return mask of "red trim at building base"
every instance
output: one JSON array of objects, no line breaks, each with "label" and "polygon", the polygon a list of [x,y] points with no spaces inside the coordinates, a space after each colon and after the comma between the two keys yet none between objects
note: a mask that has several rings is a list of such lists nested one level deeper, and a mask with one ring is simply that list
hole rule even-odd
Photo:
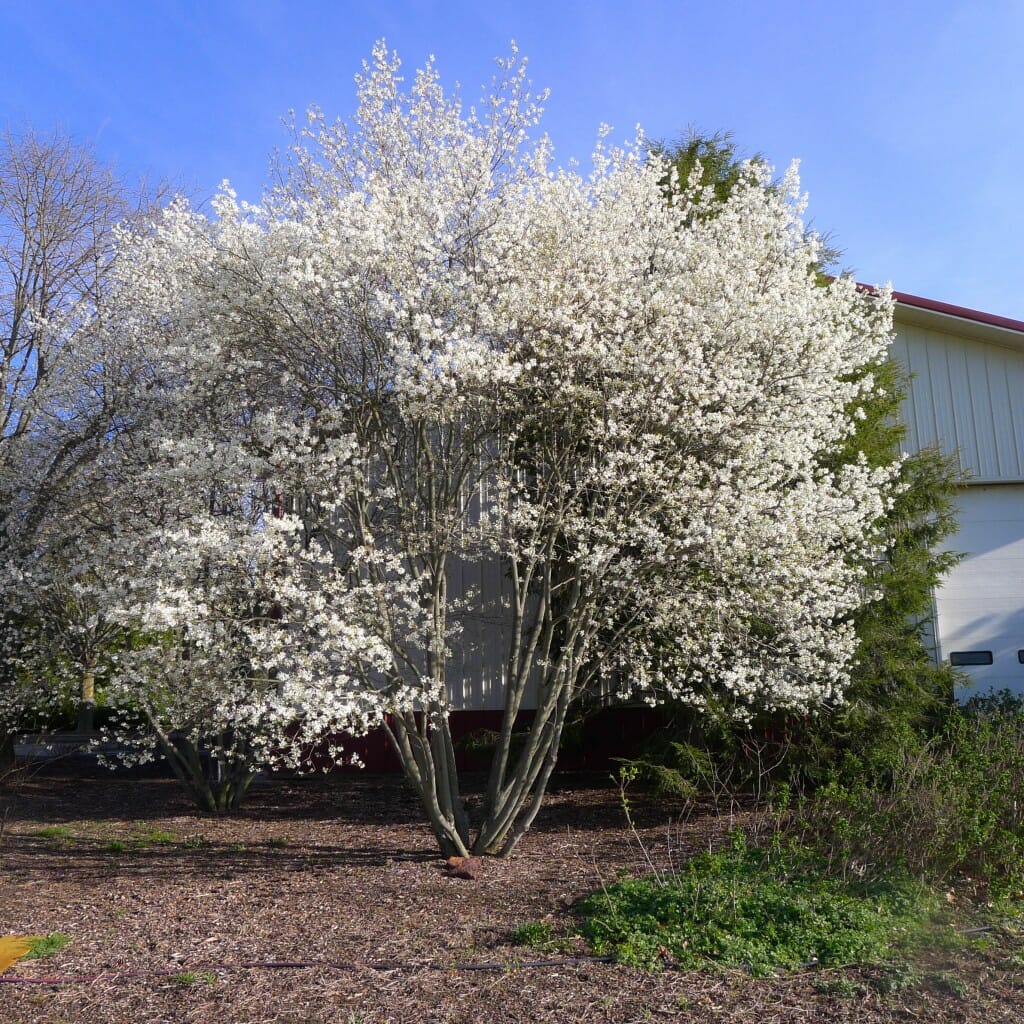
[{"label": "red trim at building base", "polygon": [[[644,742],[659,728],[661,720],[656,710],[644,707],[604,708],[578,725],[572,725],[565,730],[558,760],[560,770],[615,771],[618,758],[636,757]],[[476,772],[488,770],[494,740],[501,725],[503,713],[498,710],[455,711],[449,716],[456,749],[456,762],[459,771]],[[343,737],[341,741],[347,761],[333,770],[384,772],[401,771],[401,765],[382,727],[360,737]],[[310,758],[311,765],[320,770],[331,769],[330,760],[326,754],[314,751]],[[534,712],[522,712],[517,720],[516,730],[526,730]]]}]

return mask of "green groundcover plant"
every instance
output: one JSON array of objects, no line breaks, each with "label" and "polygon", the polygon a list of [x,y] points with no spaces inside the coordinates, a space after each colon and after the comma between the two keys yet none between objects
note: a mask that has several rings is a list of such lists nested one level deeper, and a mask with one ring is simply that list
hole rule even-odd
[{"label": "green groundcover plant", "polygon": [[26,960],[47,958],[60,950],[70,943],[71,938],[61,933],[54,932],[34,940],[31,947],[24,957]]},{"label": "green groundcover plant", "polygon": [[[848,753],[842,770],[815,791],[793,798],[787,787],[775,787],[760,807],[755,841],[736,828],[727,848],[698,855],[672,872],[659,873],[651,860],[652,875],[605,886],[579,903],[580,932],[594,951],[637,966],[740,967],[758,975],[809,965],[829,967],[870,964],[899,957],[921,945],[950,940],[954,933],[942,924],[951,887],[984,913],[1019,915],[1024,892],[1024,823],[1020,781],[1024,776],[1024,702],[1009,693],[974,698],[965,707],[950,709],[941,728],[932,734],[910,730],[881,757],[870,743],[859,760]],[[625,786],[642,774],[634,764],[622,769],[623,809],[632,825]],[[529,944],[554,941],[554,937],[523,927],[516,935]]]},{"label": "green groundcover plant", "polygon": [[758,976],[808,965],[834,966],[880,962],[898,950],[919,944],[938,923],[939,901],[925,885],[902,873],[866,881],[833,878],[798,853],[770,852],[749,846],[741,831],[735,831],[729,849],[698,855],[671,876],[622,879],[578,903],[582,934],[597,955],[614,954],[620,961],[637,966],[655,967],[669,963],[685,967],[741,967]]}]

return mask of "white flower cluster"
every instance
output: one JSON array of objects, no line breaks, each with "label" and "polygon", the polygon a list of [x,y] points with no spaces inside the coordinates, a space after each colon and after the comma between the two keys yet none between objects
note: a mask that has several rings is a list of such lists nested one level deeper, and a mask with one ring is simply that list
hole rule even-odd
[{"label": "white flower cluster", "polygon": [[210,220],[176,201],[151,232],[124,238],[110,342],[139,353],[137,422],[110,459],[123,504],[118,556],[103,564],[93,596],[135,639],[114,661],[108,700],[163,729],[246,735],[263,759],[338,727],[359,730],[388,715],[447,712],[453,646],[472,597],[451,589],[453,565],[498,558],[508,585],[501,601],[481,591],[480,608],[501,608],[511,714],[534,686],[540,723],[559,729],[568,703],[597,678],[656,700],[667,694],[699,702],[712,687],[747,703],[802,707],[843,692],[855,643],[848,617],[863,599],[861,570],[892,487],[893,471],[828,467],[872,381],[857,371],[884,354],[891,327],[891,297],[859,294],[851,280],[816,281],[795,169],[775,188],[753,170],[722,205],[692,186],[665,202],[665,167],[638,144],[625,152],[601,147],[591,176],[552,170],[548,142],[528,143],[540,109],[528,96],[523,62],[507,61],[493,95],[477,112],[444,94],[430,66],[403,93],[397,61],[380,45],[359,83],[360,109],[353,125],[329,124],[314,110],[262,206],[242,205],[225,185]]}]

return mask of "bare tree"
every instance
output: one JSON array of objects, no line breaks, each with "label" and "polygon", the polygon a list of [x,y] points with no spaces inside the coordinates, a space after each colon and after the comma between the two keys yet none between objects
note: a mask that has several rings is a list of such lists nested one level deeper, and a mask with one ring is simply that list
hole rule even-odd
[{"label": "bare tree", "polygon": [[[39,444],[49,433],[59,435],[62,444],[47,445],[46,462],[34,465],[31,522],[37,522],[67,474],[74,471],[85,435],[74,414],[83,412],[82,403],[97,396],[74,393],[85,381],[66,379],[84,354],[80,341],[98,304],[99,287],[110,265],[112,228],[138,210],[137,203],[110,166],[100,162],[91,150],[58,131],[45,136],[28,127],[17,134],[8,128],[0,141],[0,377],[2,396],[0,411],[0,460],[7,486],[25,484],[23,459],[29,446],[37,457],[42,454]],[[5,504],[8,515],[22,503],[10,500]]]},{"label": "bare tree", "polygon": [[[104,343],[102,287],[114,260],[114,228],[137,217],[154,203],[161,190],[130,187],[88,147],[59,129],[43,134],[28,126],[16,131],[9,128],[0,137],[0,570],[36,557],[41,545],[74,547],[96,517],[97,504],[84,499],[78,487],[86,467],[95,462],[119,421],[118,386],[125,376],[125,362]],[[79,723],[91,724],[93,670],[82,666],[81,698],[86,712]],[[16,619],[25,614],[4,600],[0,616],[11,652]]]}]

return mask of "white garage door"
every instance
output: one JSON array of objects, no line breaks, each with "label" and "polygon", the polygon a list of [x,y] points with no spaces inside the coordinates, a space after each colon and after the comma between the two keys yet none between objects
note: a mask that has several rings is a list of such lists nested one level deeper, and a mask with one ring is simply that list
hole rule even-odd
[{"label": "white garage door", "polygon": [[960,508],[960,530],[950,543],[951,548],[967,555],[952,571],[936,594],[936,628],[940,657],[961,667],[972,678],[972,688],[961,695],[1005,688],[1024,695],[1024,484],[965,488],[957,501]]}]

